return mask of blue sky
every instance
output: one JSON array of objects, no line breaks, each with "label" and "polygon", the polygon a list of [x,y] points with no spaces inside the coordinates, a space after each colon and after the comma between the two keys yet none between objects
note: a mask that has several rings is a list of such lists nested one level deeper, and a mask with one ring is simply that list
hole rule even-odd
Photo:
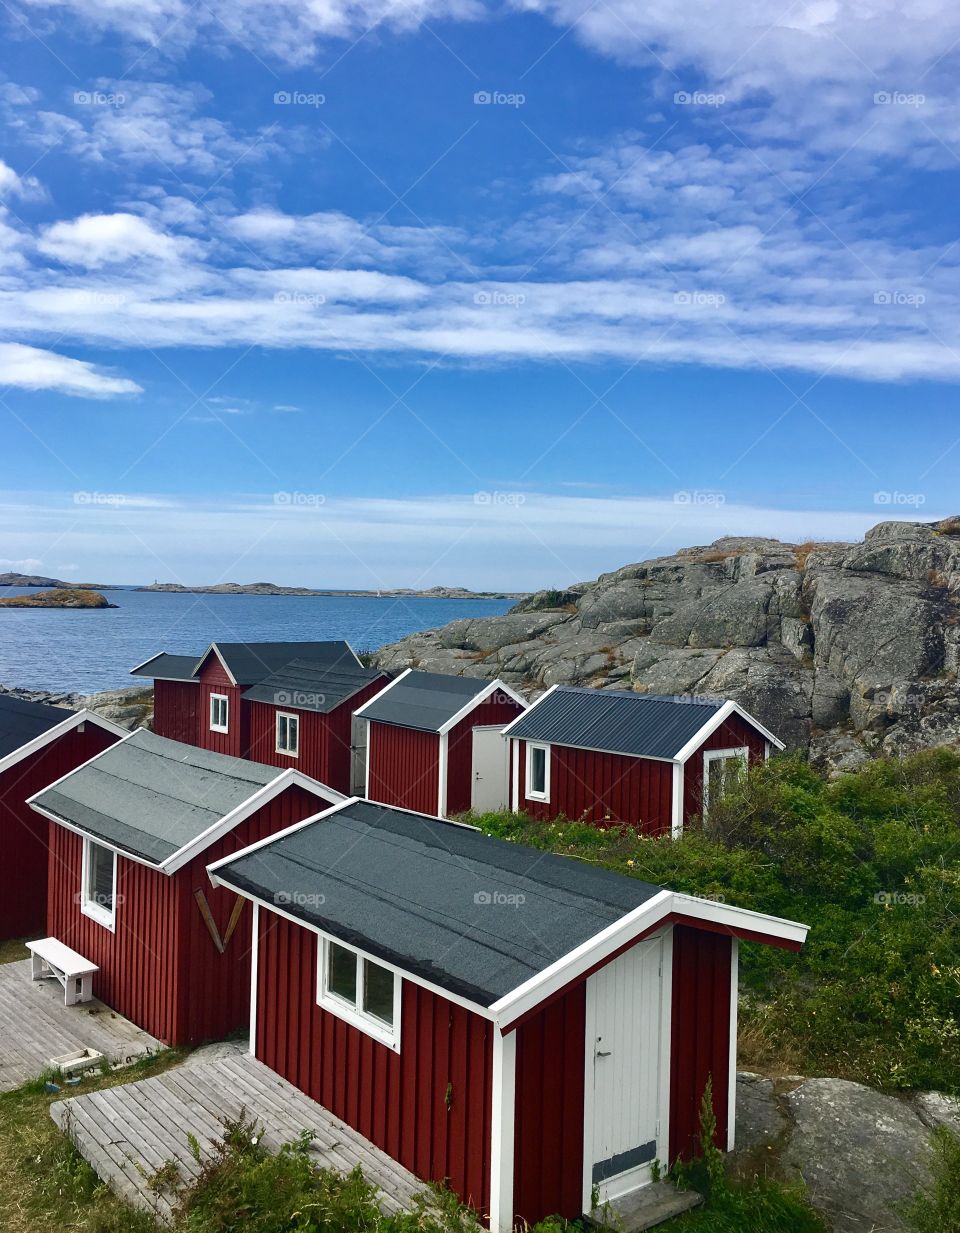
[{"label": "blue sky", "polygon": [[960,334],[956,200],[960,151],[959,14],[943,0],[904,5],[798,3],[781,16],[760,2],[655,7],[632,0],[535,0],[489,7],[471,0],[281,0],[269,6],[244,0],[16,0],[3,11],[5,62],[0,73],[0,420],[6,465],[0,503],[0,567],[114,581],[260,579],[319,585],[553,586],[729,533],[846,539],[887,517],[932,518],[956,511]]}]

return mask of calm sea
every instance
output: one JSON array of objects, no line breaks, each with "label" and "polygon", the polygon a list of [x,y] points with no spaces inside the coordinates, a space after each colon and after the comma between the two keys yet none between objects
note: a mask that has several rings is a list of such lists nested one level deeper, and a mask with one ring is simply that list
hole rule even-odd
[{"label": "calm sea", "polygon": [[[174,653],[198,653],[213,641],[283,641],[345,639],[359,652],[373,650],[413,632],[434,628],[461,617],[502,615],[515,600],[408,599],[296,596],[244,596],[159,593],[119,590],[102,592],[119,608],[108,610],[0,610],[0,684],[36,689],[93,692],[135,683],[128,670],[162,649]],[[33,592],[0,587],[2,597]]]}]

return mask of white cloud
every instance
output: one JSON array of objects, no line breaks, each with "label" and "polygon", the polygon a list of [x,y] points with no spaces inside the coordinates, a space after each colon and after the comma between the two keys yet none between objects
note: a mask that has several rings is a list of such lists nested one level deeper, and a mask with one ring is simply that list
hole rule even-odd
[{"label": "white cloud", "polygon": [[57,222],[43,231],[37,245],[39,252],[66,264],[92,268],[147,258],[165,262],[175,260],[184,245],[183,241],[157,231],[140,217],[127,213],[85,215],[73,220]]},{"label": "white cloud", "polygon": [[24,573],[32,573],[37,571],[41,567],[43,563],[40,559],[34,558],[24,558],[18,559],[0,558],[0,569]]},{"label": "white cloud", "polygon": [[141,387],[131,380],[110,375],[89,362],[71,358],[49,351],[16,343],[0,343],[0,383],[27,390],[48,390],[89,397],[107,397],[141,392]]}]

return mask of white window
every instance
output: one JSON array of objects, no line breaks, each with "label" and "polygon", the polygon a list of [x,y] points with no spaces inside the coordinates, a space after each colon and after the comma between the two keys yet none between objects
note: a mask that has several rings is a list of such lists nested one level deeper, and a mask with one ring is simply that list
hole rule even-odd
[{"label": "white window", "polygon": [[80,907],[82,913],[109,929],[114,930],[116,913],[116,853],[90,839],[83,840]]},{"label": "white window", "polygon": [[708,812],[710,803],[719,801],[728,790],[742,779],[746,772],[749,764],[749,747],[738,747],[725,749],[706,751],[704,757],[702,797],[704,816]]},{"label": "white window", "polygon": [[297,715],[285,713],[278,713],[276,717],[276,751],[294,757],[298,756],[299,748],[299,719]]},{"label": "white window", "polygon": [[550,745],[534,744],[527,742],[526,750],[525,795],[528,799],[549,802],[550,796]]},{"label": "white window", "polygon": [[217,694],[210,694],[210,730],[225,733],[229,732],[229,699],[227,695]]},{"label": "white window", "polygon": [[400,1005],[402,982],[399,973],[365,956],[355,949],[329,939],[320,939],[320,966],[317,1001],[324,1008],[387,1045],[396,1052],[400,1052]]}]

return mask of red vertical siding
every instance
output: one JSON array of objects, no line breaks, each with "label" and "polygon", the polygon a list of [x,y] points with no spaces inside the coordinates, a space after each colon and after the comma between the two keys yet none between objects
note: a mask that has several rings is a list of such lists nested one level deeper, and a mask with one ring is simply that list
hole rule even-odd
[{"label": "red vertical siding", "polygon": [[77,767],[117,741],[117,736],[92,723],[86,723],[82,732],[75,728],[0,774],[0,894],[0,940],[40,934],[44,928],[47,896],[49,822],[26,804],[27,798]]},{"label": "red vertical siding", "polygon": [[766,740],[757,730],[738,715],[733,715],[717,728],[688,759],[684,766],[684,803],[683,810],[685,823],[701,818],[702,812],[703,756],[705,751],[746,746],[750,749],[749,761],[752,766],[764,760]]},{"label": "red vertical siding", "polygon": [[672,763],[552,745],[551,750],[550,803],[527,800],[525,794],[526,742],[519,742],[519,810],[538,820],[548,821],[562,815],[570,819],[591,822],[601,826],[623,823],[640,829],[649,834],[670,833],[672,818]]},{"label": "red vertical siding", "polygon": [[118,855],[116,929],[114,933],[80,912],[82,837],[53,823],[50,828],[47,932],[100,966],[94,980],[94,994],[108,1005],[168,1045],[184,1045],[224,1036],[242,1027],[248,1021],[252,913],[248,904],[225,951],[221,956],[202,917],[194,892],[202,888],[222,938],[236,899],[230,891],[212,887],[204,871],[207,864],[317,812],[326,803],[294,785],[172,876]]},{"label": "red vertical siding", "polygon": [[446,815],[452,815],[470,810],[472,799],[473,767],[472,763],[473,729],[478,726],[506,724],[516,718],[524,708],[504,693],[498,691],[477,707],[448,733]]},{"label": "red vertical siding", "polygon": [[[244,757],[248,743],[248,706],[241,701],[242,687],[234,686],[215,653],[211,652],[199,674],[199,719],[197,744],[203,748],[237,757]],[[229,698],[228,733],[210,731],[210,696],[215,693],[225,695]]]},{"label": "red vertical siding", "polygon": [[[154,706],[153,729],[158,735],[196,746],[199,742],[199,706],[201,691],[200,685],[173,681],[155,680],[154,685]],[[209,701],[205,715],[209,718]]]},{"label": "red vertical siding", "polygon": [[486,1020],[406,980],[403,985],[400,1054],[322,1009],[316,1002],[318,939],[314,933],[269,912],[261,911],[256,1056],[357,1130],[425,1181],[445,1181],[465,1200],[484,1212],[489,1199],[492,1060],[492,1027]]},{"label": "red vertical siding", "polygon": [[[242,704],[249,708],[249,745],[247,755],[251,760],[282,767],[293,767],[346,795],[350,794],[351,780],[352,713],[383,689],[387,679],[384,675],[325,715],[287,705],[256,702]],[[276,715],[280,712],[295,714],[299,719],[299,754],[296,758],[276,752]]]},{"label": "red vertical siding", "polygon": [[516,1215],[531,1224],[555,1213],[572,1220],[582,1215],[586,981],[582,981],[517,1029],[514,1200]]},{"label": "red vertical siding", "polygon": [[727,1136],[728,1108],[732,942],[730,937],[677,924],[674,928],[671,1054],[670,1152],[671,1163],[682,1157],[686,1159],[696,1152],[698,1142],[699,1108],[708,1078],[712,1078],[714,1108],[717,1122],[716,1144],[725,1150]]},{"label": "red vertical siding", "polygon": [[436,815],[438,806],[439,747],[440,739],[437,735],[370,720],[368,742],[369,778],[368,796],[370,800]]}]

